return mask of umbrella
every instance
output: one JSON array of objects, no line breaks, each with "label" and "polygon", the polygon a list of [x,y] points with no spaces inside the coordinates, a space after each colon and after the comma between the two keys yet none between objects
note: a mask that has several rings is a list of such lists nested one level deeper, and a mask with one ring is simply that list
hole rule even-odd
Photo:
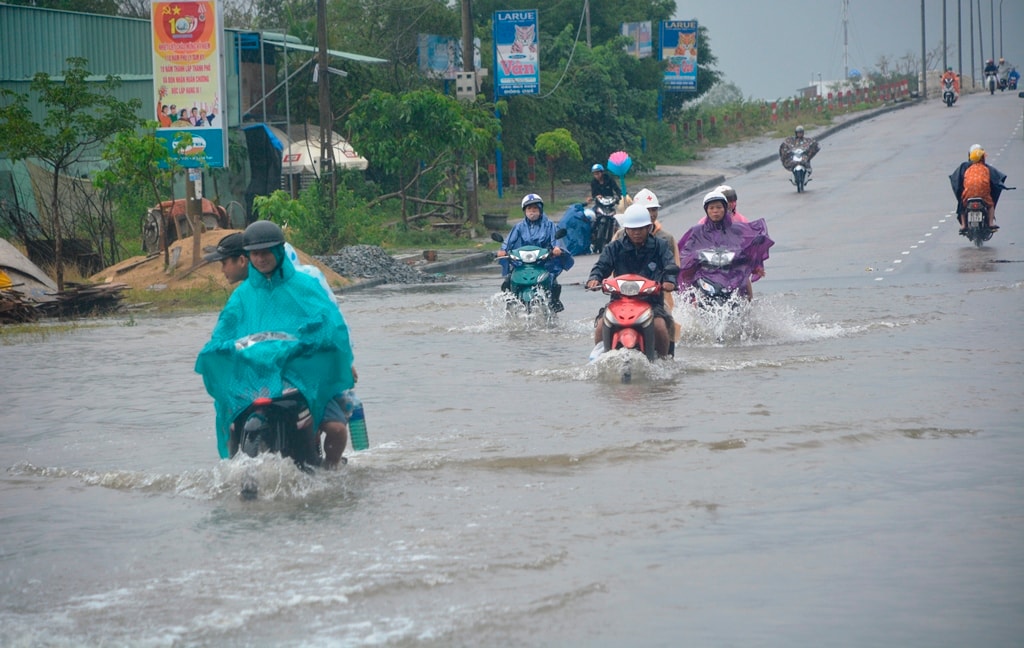
[{"label": "umbrella", "polygon": [[[318,139],[304,139],[290,144],[284,151],[282,155],[282,173],[287,174],[314,173],[319,174],[319,169],[321,154],[320,143]],[[357,153],[346,140],[334,132],[332,138],[334,162],[337,168],[346,168],[362,170],[367,169],[368,161]]]}]

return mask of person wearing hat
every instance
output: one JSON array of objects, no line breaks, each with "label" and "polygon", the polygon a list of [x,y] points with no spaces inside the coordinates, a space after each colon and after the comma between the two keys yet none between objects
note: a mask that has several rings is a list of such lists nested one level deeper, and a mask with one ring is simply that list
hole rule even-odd
[{"label": "person wearing hat", "polygon": [[752,299],[752,282],[764,276],[764,262],[768,257],[768,250],[774,243],[768,236],[766,223],[763,219],[747,222],[735,222],[727,212],[728,200],[722,192],[712,191],[703,197],[703,205],[707,221],[694,226],[681,237],[678,246],[681,261],[678,282],[680,288],[692,286],[702,268],[701,251],[711,249],[722,249],[735,253],[735,260],[729,267],[716,270],[726,287],[738,291],[748,299]]},{"label": "person wearing hat", "polygon": [[[609,243],[602,251],[599,258],[590,272],[586,285],[587,290],[597,290],[604,279],[612,275],[637,274],[660,283],[665,294],[675,290],[677,273],[679,269],[672,251],[665,240],[651,235],[653,228],[650,214],[644,205],[635,202],[616,218],[624,231],[624,236]],[[650,298],[654,313],[655,347],[659,357],[668,357],[670,347],[669,330],[675,330],[670,312],[666,309],[663,294]],[[599,312],[595,322],[594,343],[603,341],[603,321],[604,307]]]},{"label": "person wearing hat", "polygon": [[598,197],[613,197],[616,204],[621,200],[621,191],[618,184],[612,176],[606,172],[605,168],[600,164],[594,164],[591,169],[593,178],[591,182],[591,200],[595,207],[598,203]]},{"label": "person wearing hat", "polygon": [[[675,237],[666,231],[658,219],[660,211],[660,203],[655,193],[647,188],[643,188],[636,193],[633,198],[631,204],[639,204],[645,207],[650,215],[653,228],[650,235],[666,240],[673,252],[677,266],[679,261],[676,245],[676,241]],[[613,236],[613,239],[621,238],[624,234],[624,229],[619,228]]]},{"label": "person wearing hat", "polygon": [[204,256],[206,262],[213,262],[220,261],[223,274],[230,284],[235,284],[246,279],[248,275],[249,260],[245,253],[243,241],[244,237],[243,233],[237,232],[223,237],[218,243],[214,251]]},{"label": "person wearing hat", "polygon": [[[243,233],[243,247],[252,266],[247,277],[232,294],[221,313],[208,342],[197,356],[195,370],[202,375],[208,392],[214,399],[217,412],[218,451],[223,459],[229,456],[230,425],[236,414],[249,404],[250,395],[241,393],[234,381],[235,344],[238,339],[261,332],[279,332],[289,334],[304,343],[298,357],[291,357],[280,375],[266,377],[268,381],[286,382],[297,388],[306,398],[319,432],[323,434],[324,466],[333,467],[341,464],[348,439],[346,417],[336,397],[354,386],[353,358],[348,327],[337,306],[331,302],[318,280],[313,276],[297,271],[286,253],[284,234],[280,227],[269,221],[255,221]],[[319,447],[320,434],[309,441]]]},{"label": "person wearing hat", "polygon": [[[748,219],[738,212],[737,207],[737,193],[730,185],[720,185],[712,191],[721,193],[726,197],[727,203],[727,214],[736,222],[748,222]],[[707,215],[705,214],[698,222],[698,224],[703,224],[707,222]]]},{"label": "person wearing hat", "polygon": [[995,223],[995,208],[1002,191],[1005,187],[1006,175],[986,162],[986,153],[979,143],[970,146],[968,160],[960,164],[956,170],[949,176],[953,192],[957,200],[956,212],[960,226],[959,234],[964,235],[967,231],[965,201],[972,197],[981,197],[988,207],[988,227],[993,231],[1000,229]]},{"label": "person wearing hat", "polygon": [[781,144],[779,150],[780,159],[784,167],[787,171],[791,171],[795,164],[792,159],[792,151],[799,148],[803,150],[806,156],[806,161],[805,165],[808,178],[811,174],[811,167],[810,160],[820,151],[820,146],[817,141],[812,138],[805,136],[805,131],[803,125],[797,125],[794,130],[794,135],[785,139]]}]

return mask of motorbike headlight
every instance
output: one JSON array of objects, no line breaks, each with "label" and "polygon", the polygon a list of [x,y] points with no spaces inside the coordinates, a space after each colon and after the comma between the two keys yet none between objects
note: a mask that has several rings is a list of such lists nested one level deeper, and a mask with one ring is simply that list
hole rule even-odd
[{"label": "motorbike headlight", "polygon": [[619,322],[610,308],[606,308],[604,312],[604,321],[608,324],[612,326],[618,326]]},{"label": "motorbike headlight", "polygon": [[642,286],[641,282],[621,280],[617,282],[618,286],[618,292],[624,296],[635,296],[639,294]]},{"label": "motorbike headlight", "polygon": [[534,250],[526,251],[520,253],[520,257],[523,262],[528,263],[536,263],[540,255],[540,251]]}]

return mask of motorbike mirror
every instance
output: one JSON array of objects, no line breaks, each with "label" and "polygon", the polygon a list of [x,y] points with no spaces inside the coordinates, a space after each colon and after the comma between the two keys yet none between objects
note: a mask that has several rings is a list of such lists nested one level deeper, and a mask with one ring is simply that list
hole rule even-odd
[{"label": "motorbike mirror", "polygon": [[1019,92],[1018,96],[1020,97],[1018,98],[1024,98],[1024,92]]},{"label": "motorbike mirror", "polygon": [[491,240],[492,240],[499,243],[503,243],[504,239],[502,235],[496,232],[492,232],[490,235]]},{"label": "motorbike mirror", "polygon": [[558,239],[565,237],[567,233],[567,229],[563,228],[559,228],[555,233],[555,238]]}]

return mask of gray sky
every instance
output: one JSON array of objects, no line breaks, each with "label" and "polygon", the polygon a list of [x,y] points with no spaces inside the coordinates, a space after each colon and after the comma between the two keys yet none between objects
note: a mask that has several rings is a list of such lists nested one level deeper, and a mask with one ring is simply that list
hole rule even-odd
[{"label": "gray sky", "polygon": [[[817,80],[819,73],[824,81],[842,79],[844,67],[844,42],[841,0],[677,0],[676,19],[695,19],[709,30],[711,50],[718,58],[718,69],[749,98],[769,100],[793,95],[797,89]],[[921,46],[921,0],[849,0],[845,48],[849,69],[874,70],[880,56],[885,54],[892,62],[911,52],[920,60]],[[1001,56],[1024,72],[1024,0],[973,0],[975,14],[974,35],[975,53],[978,47],[978,8],[980,3],[984,59]],[[930,50],[940,45],[942,38],[942,0],[925,0],[925,47]],[[945,0],[949,65],[958,70],[957,33],[957,0]],[[959,0],[962,19],[963,74],[966,78],[970,72],[970,0]],[[1000,4],[1002,8],[1002,40],[1000,36]]]}]

